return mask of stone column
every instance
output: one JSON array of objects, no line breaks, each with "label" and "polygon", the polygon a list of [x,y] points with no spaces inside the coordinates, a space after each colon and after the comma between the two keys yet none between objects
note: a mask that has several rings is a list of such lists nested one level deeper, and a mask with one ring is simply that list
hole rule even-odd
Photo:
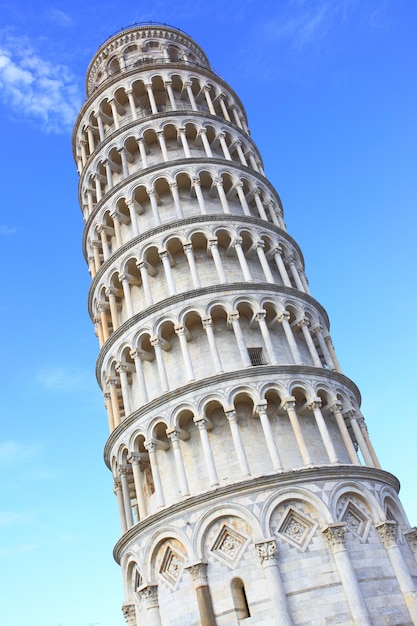
[{"label": "stone column", "polygon": [[198,288],[201,287],[200,279],[199,278],[194,256],[193,252],[192,243],[190,242],[185,242],[183,245],[184,252],[186,256],[187,260],[189,266],[194,288]]},{"label": "stone column", "polygon": [[240,431],[237,419],[236,411],[233,409],[224,412],[228,420],[234,445],[235,450],[238,460],[241,472],[243,478],[246,478],[250,476],[250,471],[242,440],[240,435]]},{"label": "stone column", "polygon": [[144,448],[148,451],[151,469],[155,490],[156,499],[158,508],[164,507],[165,505],[162,484],[159,471],[159,467],[157,462],[156,453],[156,443],[150,440],[144,442]]},{"label": "stone column", "polygon": [[161,150],[163,160],[166,162],[169,160],[166,143],[163,131],[161,130],[156,132]]},{"label": "stone column", "polygon": [[210,251],[216,268],[220,283],[225,283],[227,282],[221,258],[218,249],[218,244],[217,239],[210,239],[208,243],[208,248]]},{"label": "stone column", "polygon": [[292,396],[284,400],[283,407],[287,413],[299,448],[301,456],[305,466],[311,466],[312,462],[309,451],[304,438],[300,425],[297,413],[295,408],[296,404],[295,398]]},{"label": "stone column", "polygon": [[166,433],[172,444],[174,455],[176,468],[181,495],[183,497],[188,496],[190,492],[188,484],[183,460],[179,440],[180,442],[180,435],[174,428],[166,429]]},{"label": "stone column", "polygon": [[97,334],[100,350],[104,343],[103,331],[102,328],[101,320],[99,316],[95,316],[94,319],[95,328],[96,334],[96,336]]},{"label": "stone column", "polygon": [[323,534],[327,539],[336,564],[339,575],[351,613],[355,626],[373,626],[353,567],[348,553],[345,546],[344,537],[346,530],[346,524],[342,523],[337,523],[330,525],[323,529]]},{"label": "stone column", "polygon": [[202,318],[202,323],[203,327],[206,332],[208,342],[212,359],[216,374],[223,373],[223,368],[217,348],[214,335],[212,317]]},{"label": "stone column", "polygon": [[349,419],[357,442],[361,453],[363,457],[365,464],[371,467],[374,466],[372,457],[368,449],[360,428],[357,421],[355,411],[352,409],[345,412],[344,415]]},{"label": "stone column", "polygon": [[134,525],[133,519],[132,510],[128,480],[128,474],[127,476],[128,469],[125,467],[121,467],[119,471],[120,477],[121,479],[122,493],[127,529]]},{"label": "stone column", "polygon": [[287,272],[282,256],[282,250],[280,246],[276,246],[278,247],[274,250],[274,256],[277,267],[284,285],[288,287],[292,287],[292,285]]},{"label": "stone column", "polygon": [[361,415],[357,420],[359,427],[361,431],[367,447],[371,456],[373,463],[376,468],[381,469],[381,466],[378,459],[369,436],[365,420]]},{"label": "stone column", "polygon": [[116,241],[116,245],[119,249],[123,244],[122,235],[121,236],[120,220],[119,215],[117,211],[113,211],[110,215],[113,221]]},{"label": "stone column", "polygon": [[130,355],[134,360],[140,399],[143,404],[148,401],[148,397],[142,363],[141,352],[140,350],[131,350]]},{"label": "stone column", "polygon": [[126,274],[120,273],[119,276],[119,281],[121,282],[124,296],[126,304],[126,308],[127,314],[130,319],[134,314],[131,296],[129,279]]},{"label": "stone column", "polygon": [[322,364],[313,340],[310,333],[309,328],[309,321],[306,317],[296,322],[297,327],[301,329],[311,357],[313,361],[314,367],[322,367]]},{"label": "stone column", "polygon": [[146,88],[150,103],[151,110],[152,114],[157,114],[158,110],[156,102],[152,88],[152,83],[147,83],[149,84],[145,84],[145,88]]},{"label": "stone column", "polygon": [[159,256],[162,262],[163,266],[168,287],[169,295],[176,295],[176,289],[171,269],[170,260],[170,256],[167,250],[159,250]]},{"label": "stone column", "polygon": [[207,136],[205,127],[199,131],[199,135],[201,138],[204,149],[207,157],[212,158],[213,154]]},{"label": "stone column", "polygon": [[268,219],[262,202],[260,196],[259,190],[257,188],[254,193],[254,197],[255,201],[259,214],[260,218],[266,220],[264,221],[268,221]]},{"label": "stone column", "polygon": [[107,287],[105,293],[108,298],[110,309],[111,318],[113,330],[116,330],[119,326],[119,320],[117,300],[116,301],[117,290],[113,288]]},{"label": "stone column", "polygon": [[176,210],[176,214],[178,219],[182,219],[184,217],[183,213],[182,206],[178,190],[178,186],[176,182],[172,183],[170,183],[170,188],[174,203]]},{"label": "stone column", "polygon": [[217,136],[219,140],[221,148],[223,152],[224,158],[227,160],[232,161],[232,160],[227,144],[225,140],[225,134],[224,132],[220,132]]},{"label": "stone column", "polygon": [[103,340],[106,341],[109,337],[110,336],[109,329],[107,313],[109,307],[108,307],[107,303],[103,302],[100,302],[97,306],[99,314],[100,314],[101,325],[103,336]]},{"label": "stone column", "polygon": [[249,216],[251,216],[250,208],[249,208],[244,191],[243,190],[243,183],[240,181],[235,184],[235,186],[243,211],[244,215]]},{"label": "stone column", "polygon": [[182,325],[175,325],[174,329],[179,339],[180,346],[185,367],[188,381],[195,380],[195,376],[187,344],[186,333],[186,328]]},{"label": "stone column", "polygon": [[176,103],[172,87],[172,81],[165,81],[165,85],[172,110],[176,110]]},{"label": "stone column", "polygon": [[147,514],[147,509],[144,494],[142,475],[141,466],[140,468],[141,457],[139,453],[135,452],[130,455],[128,459],[132,465],[132,469],[135,488],[136,496],[139,512],[139,519],[143,519]]},{"label": "stone column", "polygon": [[281,577],[278,564],[276,543],[274,538],[269,538],[254,544],[257,551],[260,564],[264,572],[268,587],[269,595],[273,609],[273,616],[269,620],[270,626],[293,626],[285,590]]},{"label": "stone column", "polygon": [[118,508],[120,525],[121,529],[121,533],[124,534],[127,530],[127,525],[126,521],[122,490],[122,485],[120,480],[114,480],[114,492],[116,496]]},{"label": "stone column", "polygon": [[266,410],[266,401],[265,403],[261,403],[256,406],[256,412],[260,419],[269,454],[271,459],[274,470],[278,471],[282,471],[283,467],[275,441],[274,435],[273,435],[269,420]]},{"label": "stone column", "polygon": [[162,391],[165,392],[169,390],[169,386],[165,367],[162,354],[162,350],[160,342],[158,337],[153,337],[149,339],[151,344],[154,347],[156,360]]},{"label": "stone column", "polygon": [[211,97],[208,86],[204,86],[202,90],[204,94],[209,110],[212,115],[216,115],[216,114]]},{"label": "stone column", "polygon": [[[335,367],[338,372],[342,373],[342,370],[339,362],[336,355],[332,340],[329,334],[325,334],[324,337],[325,342],[333,361],[335,365]],[[309,291],[306,292],[309,293]]]},{"label": "stone column", "polygon": [[264,249],[265,245],[263,241],[258,241],[256,244],[256,253],[262,267],[263,272],[265,275],[266,282],[274,284],[275,282],[274,278],[272,275],[271,269],[269,266],[268,260],[265,255]]},{"label": "stone column", "polygon": [[133,92],[130,89],[125,91],[128,97],[129,105],[131,110],[132,118],[137,121],[137,117],[136,104],[134,98]]},{"label": "stone column", "polygon": [[149,197],[152,210],[153,218],[154,216],[155,225],[160,225],[161,223],[157,201],[155,191],[154,189],[148,189],[147,192]]},{"label": "stone column", "polygon": [[155,584],[145,584],[138,588],[138,593],[141,599],[144,608],[146,612],[145,620],[146,626],[162,626],[159,609],[158,596],[158,586]]},{"label": "stone column", "polygon": [[308,406],[313,413],[322,439],[328,456],[331,463],[339,463],[335,449],[326,424],[320,408],[322,404],[321,398],[314,398]]},{"label": "stone column", "polygon": [[238,259],[245,281],[251,282],[253,280],[250,272],[244,252],[242,248],[242,238],[236,237],[232,244],[236,252]]},{"label": "stone column", "polygon": [[251,362],[240,325],[239,320],[239,311],[234,311],[228,314],[228,322],[232,324],[233,329],[235,337],[239,351],[242,361],[244,367],[251,367]]},{"label": "stone column", "polygon": [[300,291],[304,292],[304,287],[301,281],[296,265],[295,258],[294,256],[290,256],[288,259],[289,266],[296,285],[297,287]]},{"label": "stone column", "polygon": [[145,299],[146,306],[152,306],[153,302],[152,294],[150,284],[148,272],[148,265],[145,261],[141,261],[136,264],[140,272],[141,276],[142,283],[144,291]]},{"label": "stone column", "polygon": [[133,234],[135,237],[139,235],[139,230],[136,210],[135,206],[135,202],[131,199],[126,199],[126,204],[128,208],[132,227]]},{"label": "stone column", "polygon": [[316,335],[326,363],[330,370],[336,370],[336,368],[329,351],[323,336],[323,329],[320,325],[311,330],[311,332]]},{"label": "stone column", "polygon": [[217,189],[219,197],[223,210],[225,214],[230,214],[230,209],[227,198],[226,194],[223,187],[223,183],[222,179],[218,179],[214,181],[214,183]]},{"label": "stone column", "polygon": [[195,100],[193,92],[192,93],[191,82],[189,81],[187,82],[185,82],[184,85],[186,88],[187,92],[190,102],[193,112],[198,110]]},{"label": "stone column", "polygon": [[120,127],[119,119],[117,109],[116,103],[114,99],[110,99],[109,102],[111,109],[114,122],[114,126],[117,131]]},{"label": "stone column", "polygon": [[203,562],[199,563],[196,563],[185,568],[190,574],[196,594],[200,618],[200,622],[201,626],[216,626],[216,622],[212,602],[210,591],[207,578],[207,564]]},{"label": "stone column", "polygon": [[119,374],[121,387],[122,397],[123,404],[125,416],[129,415],[132,411],[130,399],[130,393],[129,389],[128,376],[127,374],[128,370],[127,366],[120,363],[116,364],[116,370]]},{"label": "stone column", "polygon": [[273,344],[268,327],[266,321],[266,311],[261,309],[255,316],[255,320],[258,322],[260,329],[267,351],[269,359],[270,364],[276,365],[277,361]]},{"label": "stone column", "polygon": [[289,323],[290,315],[286,310],[279,315],[277,319],[282,325],[292,356],[294,360],[295,364],[301,364],[301,358],[291,327]]},{"label": "stone column", "polygon": [[110,256],[110,251],[108,243],[106,226],[105,228],[102,224],[97,229],[98,233],[99,233],[102,246],[103,254],[103,258],[105,262]]},{"label": "stone column", "polygon": [[203,194],[201,188],[201,183],[199,179],[195,177],[192,181],[192,184],[195,191],[200,210],[202,215],[208,214],[207,213],[207,211]]},{"label": "stone column", "polygon": [[224,99],[224,94],[220,94],[218,98],[219,100],[223,115],[227,121],[231,122],[231,119],[228,111],[225,104]]},{"label": "stone column", "polygon": [[191,155],[186,135],[186,131],[183,127],[178,129],[178,131],[184,152],[185,159],[186,158],[191,158]]},{"label": "stone column", "polygon": [[110,391],[110,397],[115,427],[119,425],[121,420],[117,392],[117,383],[116,379],[108,379],[108,383]]},{"label": "stone column", "polygon": [[211,486],[217,486],[219,483],[213,455],[209,439],[206,425],[207,421],[203,416],[199,418],[194,418],[194,421],[199,430],[202,447]]},{"label": "stone column", "polygon": [[142,163],[142,166],[144,169],[148,167],[148,164],[146,150],[145,144],[143,138],[139,138],[138,141],[139,150]]},{"label": "stone column", "polygon": [[329,408],[334,415],[347,450],[350,458],[351,462],[356,465],[361,465],[359,460],[354,446],[341,411],[342,407],[342,403],[337,402]]},{"label": "stone column", "polygon": [[108,392],[103,393],[106,410],[107,410],[109,427],[110,433],[114,430],[115,427],[113,414],[111,401],[111,397],[109,392]]},{"label": "stone column", "polygon": [[389,557],[392,567],[412,620],[413,624],[417,624],[417,593],[415,585],[409,570],[405,562],[399,547],[396,542],[397,532],[397,526],[396,522],[387,520],[376,525],[376,528]]}]

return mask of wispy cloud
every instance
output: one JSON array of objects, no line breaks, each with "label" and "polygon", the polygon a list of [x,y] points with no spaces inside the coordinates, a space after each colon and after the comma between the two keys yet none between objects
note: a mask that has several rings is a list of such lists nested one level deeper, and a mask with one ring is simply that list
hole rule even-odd
[{"label": "wispy cloud", "polygon": [[16,229],[7,225],[1,225],[0,223],[0,236],[9,236],[14,234],[18,231]]},{"label": "wispy cloud", "polygon": [[46,17],[51,21],[57,25],[66,27],[74,25],[74,20],[64,12],[54,7],[50,7],[46,13]]},{"label": "wispy cloud", "polygon": [[0,467],[10,465],[16,464],[17,460],[20,463],[30,460],[36,457],[40,454],[41,448],[36,444],[22,442],[18,441],[9,440],[7,441],[0,441]]},{"label": "wispy cloud", "polygon": [[43,58],[36,52],[28,40],[11,36],[2,32],[0,36],[0,97],[6,105],[10,106],[14,116],[22,116],[40,126],[44,131],[58,133],[69,132],[82,101],[76,79],[72,75],[69,69],[65,66]]},{"label": "wispy cloud", "polygon": [[90,373],[70,368],[50,367],[52,368],[45,368],[39,371],[36,376],[36,381],[43,387],[48,390],[62,392],[72,392],[87,389],[91,386]]}]

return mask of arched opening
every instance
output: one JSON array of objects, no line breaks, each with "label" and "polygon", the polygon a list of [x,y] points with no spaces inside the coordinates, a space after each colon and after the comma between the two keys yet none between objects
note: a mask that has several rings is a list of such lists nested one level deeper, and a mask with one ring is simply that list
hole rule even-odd
[{"label": "arched opening", "polygon": [[236,578],[231,581],[231,589],[232,597],[236,618],[238,621],[247,618],[251,616],[245,588],[243,581],[239,578]]}]

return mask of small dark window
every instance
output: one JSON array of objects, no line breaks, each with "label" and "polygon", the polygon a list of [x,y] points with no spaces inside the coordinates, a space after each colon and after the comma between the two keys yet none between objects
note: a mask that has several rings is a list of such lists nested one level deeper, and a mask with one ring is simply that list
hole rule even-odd
[{"label": "small dark window", "polygon": [[231,585],[231,589],[233,602],[236,616],[237,620],[241,620],[250,617],[250,611],[245,590],[244,584],[242,580],[238,578],[232,580]]},{"label": "small dark window", "polygon": [[263,357],[263,352],[262,348],[248,348],[248,352],[251,363],[252,366],[256,366],[265,365],[265,361]]}]

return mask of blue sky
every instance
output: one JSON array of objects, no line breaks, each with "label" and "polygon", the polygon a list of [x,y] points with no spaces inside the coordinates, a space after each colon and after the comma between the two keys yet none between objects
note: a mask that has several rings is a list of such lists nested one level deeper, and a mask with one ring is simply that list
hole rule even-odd
[{"label": "blue sky", "polygon": [[71,126],[84,97],[85,69],[99,45],[122,27],[148,20],[165,22],[185,30],[204,48],[215,70],[234,87],[246,107],[251,132],[263,155],[266,172],[282,198],[288,230],[303,249],[312,293],[329,312],[333,340],[344,372],[360,387],[368,429],[384,469],[396,473],[402,484],[401,495],[412,524],[417,524],[416,484],[416,344],[417,54],[417,4],[412,0],[266,0],[118,2],[0,0],[0,69],[1,181],[0,250],[3,272],[0,308],[2,334],[0,464],[2,479],[0,486],[0,622],[6,626],[19,623],[35,626],[123,626],[120,568],[112,562],[112,547],[118,537],[117,512],[111,477],[101,460],[108,422],[94,374],[98,346],[86,309],[89,278],[81,251],[82,220],[77,201],[77,176],[71,153]]}]

